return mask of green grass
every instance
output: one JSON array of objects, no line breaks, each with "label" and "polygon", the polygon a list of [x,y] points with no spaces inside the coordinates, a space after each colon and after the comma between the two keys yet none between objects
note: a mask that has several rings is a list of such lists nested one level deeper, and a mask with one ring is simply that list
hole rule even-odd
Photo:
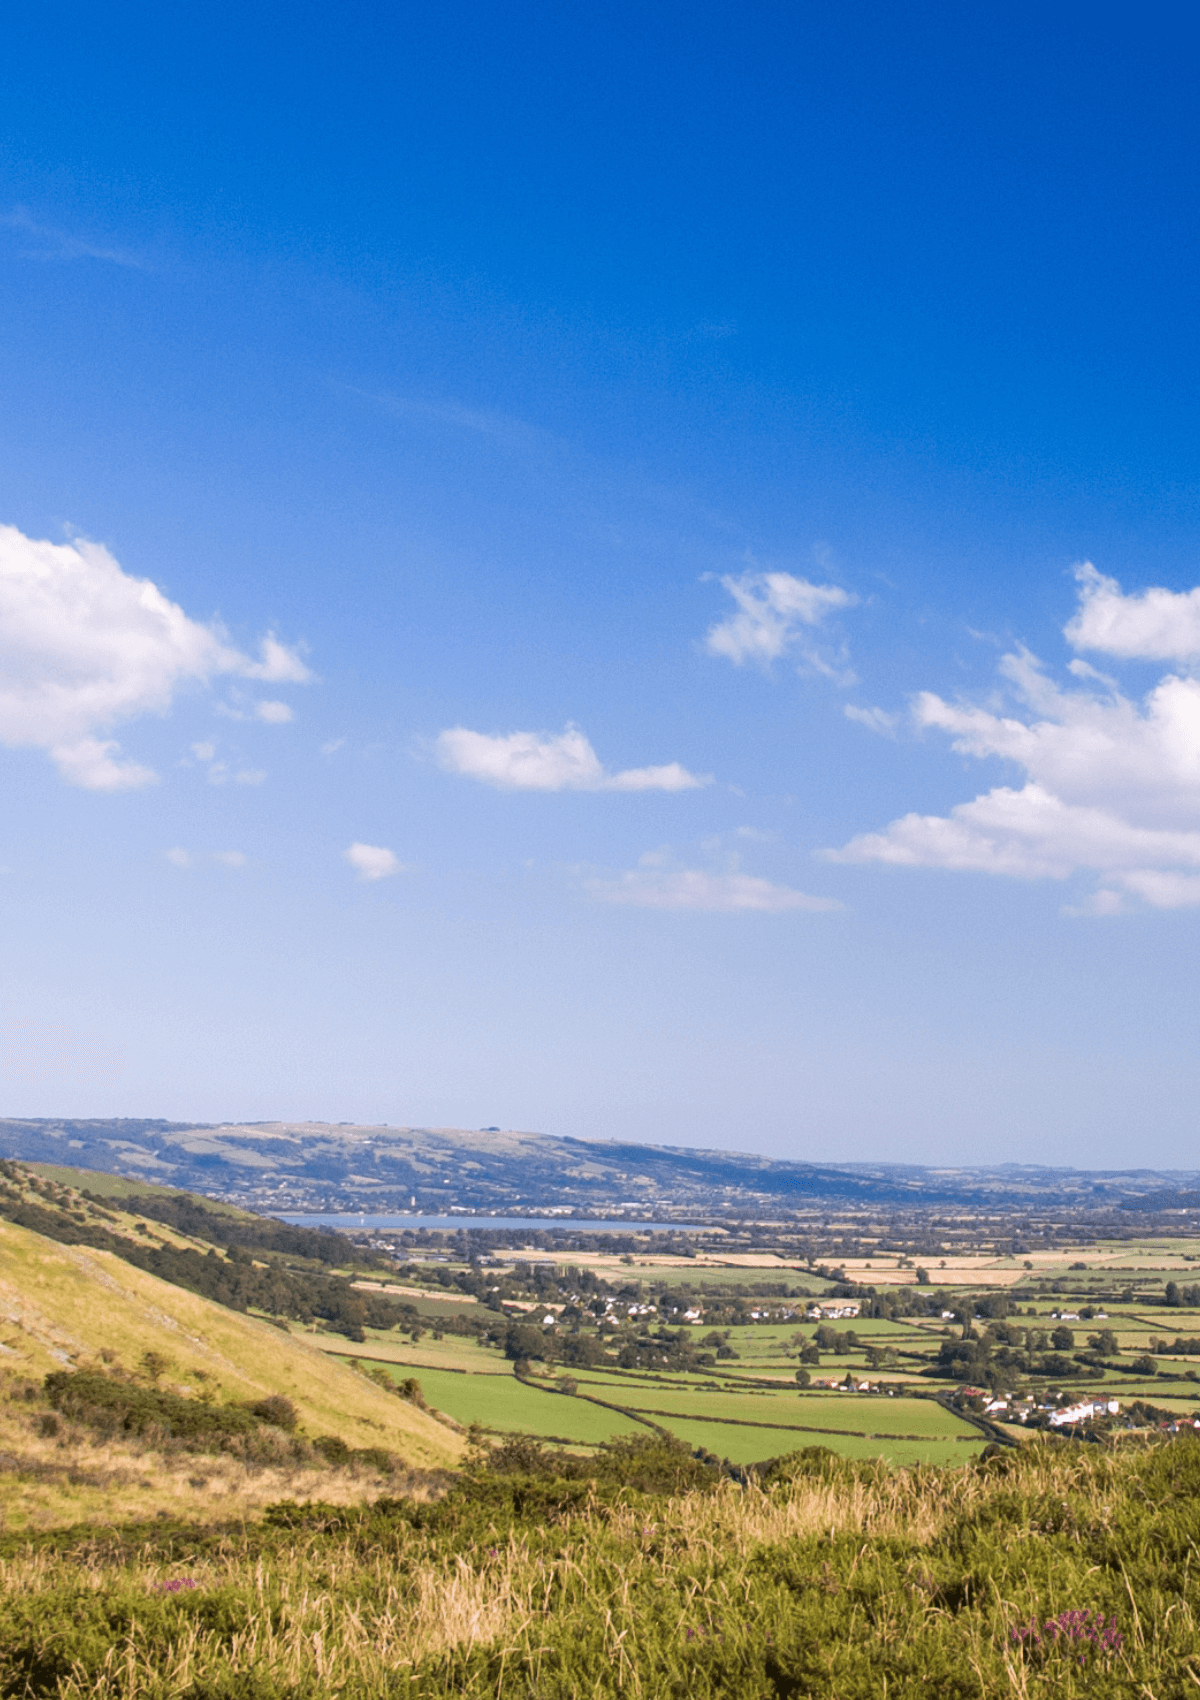
[{"label": "green grass", "polygon": [[984,1442],[981,1436],[959,1443],[943,1439],[920,1441],[785,1431],[706,1422],[697,1418],[660,1418],[656,1419],[679,1439],[735,1464],[761,1463],[807,1445],[823,1445],[840,1456],[856,1460],[878,1459],[896,1466],[919,1464],[954,1465],[964,1463],[982,1450]]},{"label": "green grass", "polygon": [[[57,1165],[31,1163],[22,1165],[44,1179],[114,1201],[138,1195],[177,1196],[181,1189],[140,1179]],[[242,1220],[254,1220],[252,1214],[212,1198],[193,1193],[183,1193],[203,1205],[208,1211]]]},{"label": "green grass", "polygon": [[[891,1435],[948,1438],[974,1431],[966,1424],[932,1400],[848,1394],[811,1395],[790,1393],[740,1395],[651,1389],[631,1386],[619,1401],[634,1411],[653,1412],[666,1411],[680,1418],[790,1426],[815,1430],[885,1432]],[[618,1398],[617,1390],[607,1382],[601,1396]],[[591,1377],[580,1378],[581,1391],[593,1391]],[[655,1416],[657,1420],[671,1424],[667,1417]]]},{"label": "green grass", "polygon": [[955,1700],[1182,1700],[1196,1689],[1200,1647],[1200,1582],[1189,1562],[1200,1544],[1200,1445],[1181,1441],[1115,1453],[1048,1442],[979,1466],[897,1469],[802,1453],[750,1483],[720,1482],[661,1445],[565,1466],[527,1451],[461,1479],[438,1506],[391,1501],[356,1509],[281,1504],[259,1528],[133,1526],[98,1541],[90,1528],[0,1554],[0,1697],[13,1700],[399,1700]]},{"label": "green grass", "polygon": [[647,1432],[644,1425],[588,1401],[526,1385],[516,1379],[508,1365],[498,1373],[482,1375],[457,1375],[438,1370],[393,1371],[398,1381],[407,1374],[416,1375],[428,1405],[447,1414],[466,1427],[477,1421],[485,1430],[526,1434],[594,1445],[618,1435]]}]

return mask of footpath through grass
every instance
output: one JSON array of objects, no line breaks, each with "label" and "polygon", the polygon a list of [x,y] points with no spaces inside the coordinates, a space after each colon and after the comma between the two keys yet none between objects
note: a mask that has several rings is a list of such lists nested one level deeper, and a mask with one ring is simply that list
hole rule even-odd
[{"label": "footpath through grass", "polygon": [[1200,1443],[1186,1438],[1120,1452],[1046,1441],[954,1470],[857,1464],[816,1449],[798,1453],[743,1481],[720,1476],[680,1448],[650,1437],[572,1461],[519,1441],[469,1470],[437,1505],[385,1500],[365,1509],[280,1504],[260,1527],[88,1529],[0,1549],[0,1696],[85,1700],[379,1700],[420,1695],[421,1700],[602,1700],[623,1695],[655,1700],[959,1700],[1190,1699],[1200,1684]]}]

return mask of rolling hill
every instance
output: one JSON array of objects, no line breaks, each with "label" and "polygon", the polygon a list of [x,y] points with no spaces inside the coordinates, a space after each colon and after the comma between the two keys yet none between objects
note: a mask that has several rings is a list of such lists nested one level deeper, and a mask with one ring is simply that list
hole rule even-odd
[{"label": "rolling hill", "polygon": [[[134,1265],[106,1247],[60,1242],[10,1220],[0,1220],[0,1502],[9,1526],[154,1514],[246,1516],[279,1497],[351,1500],[419,1482],[422,1472],[445,1470],[460,1460],[465,1445],[454,1429],[328,1355],[310,1337],[210,1300]],[[98,1433],[47,1409],[43,1378],[63,1371],[67,1378],[90,1373],[123,1390],[128,1400],[165,1398],[217,1413],[291,1408],[286,1429],[253,1424],[255,1448],[202,1452],[146,1434]],[[64,1211],[85,1216],[86,1200],[60,1188]],[[141,1236],[182,1241],[183,1237],[143,1221]],[[111,1209],[105,1219],[118,1229],[141,1221]],[[314,1442],[346,1467],[328,1464]]]},{"label": "rolling hill", "polygon": [[0,1120],[0,1155],[31,1163],[75,1165],[201,1192],[262,1212],[460,1212],[636,1217],[718,1220],[805,1213],[834,1202],[904,1212],[932,1207],[1115,1209],[1142,1198],[1174,1195],[1200,1181],[1198,1173],[1142,1170],[1095,1172],[1013,1165],[944,1167],[780,1161],[742,1152],[573,1139],[531,1132],[299,1122],[195,1124],[150,1120],[11,1120]]}]

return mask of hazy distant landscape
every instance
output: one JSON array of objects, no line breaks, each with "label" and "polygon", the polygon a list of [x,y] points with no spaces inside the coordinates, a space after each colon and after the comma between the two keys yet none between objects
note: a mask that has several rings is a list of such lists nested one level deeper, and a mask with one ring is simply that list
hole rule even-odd
[{"label": "hazy distant landscape", "polygon": [[988,1210],[1176,1210],[1200,1205],[1200,1170],[1093,1171],[1023,1165],[942,1167],[787,1162],[741,1153],[570,1139],[527,1132],[318,1123],[194,1124],[146,1120],[0,1120],[0,1152],[25,1161],[73,1164],[200,1191],[261,1211],[299,1213],[453,1212],[534,1215],[551,1211],[590,1217],[738,1219],[806,1215],[838,1202],[902,1212],[952,1206]]}]

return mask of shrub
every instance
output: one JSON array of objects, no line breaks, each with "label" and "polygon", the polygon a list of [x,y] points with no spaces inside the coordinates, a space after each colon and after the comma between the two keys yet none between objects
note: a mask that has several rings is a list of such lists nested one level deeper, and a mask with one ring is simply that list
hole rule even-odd
[{"label": "shrub", "polygon": [[106,1436],[125,1435],[168,1439],[195,1450],[226,1449],[232,1439],[254,1434],[260,1423],[247,1406],[208,1404],[152,1386],[140,1386],[99,1371],[55,1371],[45,1378],[44,1389],[54,1410]]},{"label": "shrub", "polygon": [[298,1416],[294,1403],[284,1395],[273,1394],[251,1405],[251,1413],[261,1421],[287,1432],[293,1432],[297,1426]]}]

